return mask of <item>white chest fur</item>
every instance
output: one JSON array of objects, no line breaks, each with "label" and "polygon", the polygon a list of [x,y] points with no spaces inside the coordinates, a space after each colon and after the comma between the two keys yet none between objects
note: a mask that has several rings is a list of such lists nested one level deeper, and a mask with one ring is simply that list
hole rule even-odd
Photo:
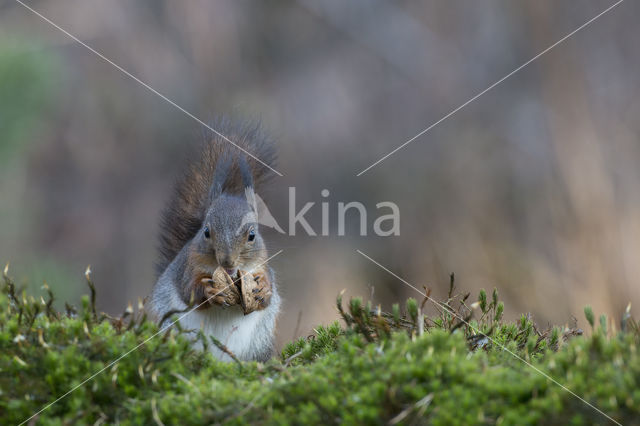
[{"label": "white chest fur", "polygon": [[[217,358],[227,361],[231,361],[230,357],[210,341],[209,336],[213,336],[240,359],[248,359],[261,337],[257,327],[264,319],[265,311],[255,311],[248,315],[244,315],[240,306],[233,306],[225,308],[214,306],[205,310],[197,310],[190,313],[180,320],[182,327],[188,330],[202,330],[209,343],[209,349]],[[199,341],[198,346],[202,347]]]}]

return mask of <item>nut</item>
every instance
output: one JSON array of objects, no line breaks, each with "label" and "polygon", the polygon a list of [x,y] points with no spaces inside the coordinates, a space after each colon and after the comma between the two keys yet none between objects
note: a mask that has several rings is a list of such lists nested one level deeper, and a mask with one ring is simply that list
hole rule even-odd
[{"label": "nut", "polygon": [[210,303],[225,306],[229,306],[238,305],[240,302],[240,295],[239,286],[236,286],[233,279],[222,268],[218,267],[214,272],[212,278],[202,278],[201,283],[205,285],[205,298],[210,299]]},{"label": "nut", "polygon": [[272,294],[271,285],[267,273],[266,268],[261,269],[253,273],[249,273],[244,271],[238,271],[237,277],[231,277],[223,268],[218,267],[214,272],[211,278],[205,278],[201,279],[201,283],[205,286],[205,296],[210,299],[210,303],[225,306],[241,305],[244,313],[246,315],[257,310],[262,310],[268,306]]}]

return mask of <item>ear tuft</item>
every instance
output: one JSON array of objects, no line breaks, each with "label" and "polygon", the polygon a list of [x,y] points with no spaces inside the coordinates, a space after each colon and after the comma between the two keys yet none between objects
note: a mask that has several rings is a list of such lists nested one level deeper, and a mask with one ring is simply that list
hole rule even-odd
[{"label": "ear tuft", "polygon": [[252,210],[256,215],[257,217],[258,212],[257,205],[256,196],[254,191],[252,187],[245,187],[245,193],[246,199]]},{"label": "ear tuft", "polygon": [[227,180],[232,163],[232,158],[227,154],[220,157],[217,162],[213,179],[209,194],[209,201],[211,202],[220,196],[224,190],[224,186]]},{"label": "ear tuft", "polygon": [[252,171],[245,157],[242,155],[238,157],[238,165],[240,172],[242,180],[243,186],[246,188],[250,187],[250,189],[254,187]]}]

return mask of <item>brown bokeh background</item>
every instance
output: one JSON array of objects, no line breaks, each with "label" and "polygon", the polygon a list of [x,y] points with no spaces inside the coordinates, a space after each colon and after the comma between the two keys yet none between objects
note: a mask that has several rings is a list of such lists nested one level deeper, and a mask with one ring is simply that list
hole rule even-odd
[{"label": "brown bokeh background", "polygon": [[[639,3],[625,2],[362,176],[357,173],[611,5],[605,1],[450,1],[446,2],[302,0],[297,2],[219,1],[136,1],[59,0],[27,2],[31,6],[204,121],[221,114],[260,120],[277,142],[283,178],[275,176],[270,194],[263,194],[274,216],[286,228],[288,186],[297,187],[297,204],[316,201],[308,220],[319,233],[321,226],[320,201],[330,202],[331,237],[283,236],[265,229],[272,251],[285,250],[274,262],[284,299],[278,338],[281,343],[337,318],[333,303],[337,292],[346,287],[348,295],[362,295],[386,306],[417,294],[355,252],[358,248],[418,287],[429,286],[437,297],[446,293],[449,272],[455,272],[459,288],[477,293],[478,289],[497,287],[507,304],[507,315],[530,311],[541,324],[581,321],[583,305],[592,304],[596,312],[618,315],[629,302],[640,303],[640,172]],[[101,309],[114,313],[148,293],[153,283],[159,213],[188,152],[203,135],[202,126],[21,6],[7,0],[0,4],[0,260],[10,261],[13,275],[36,291],[45,279],[63,299],[77,302],[86,289],[82,274],[91,263]],[[359,237],[356,216],[351,217],[346,238],[337,236],[338,201],[362,201],[369,209],[368,230],[377,216],[376,202],[395,201],[402,211],[400,237]],[[325,187],[332,193],[326,201],[319,194]]]}]

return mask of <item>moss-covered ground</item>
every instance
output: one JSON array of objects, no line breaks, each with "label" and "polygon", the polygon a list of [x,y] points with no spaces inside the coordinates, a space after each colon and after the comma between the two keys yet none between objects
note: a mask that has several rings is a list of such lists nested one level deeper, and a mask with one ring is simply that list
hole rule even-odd
[{"label": "moss-covered ground", "polygon": [[[412,300],[386,314],[356,298],[344,303],[338,296],[338,307],[343,321],[317,328],[313,336],[288,344],[281,354],[268,363],[219,362],[206,353],[195,351],[179,330],[166,331],[151,339],[159,330],[141,314],[128,309],[117,319],[95,311],[95,292],[83,299],[82,306],[58,313],[53,307],[53,295],[45,288],[42,296],[25,294],[5,275],[0,294],[0,424],[20,424],[45,407],[29,422],[39,424],[315,424],[608,424],[612,421],[525,363],[529,363],[622,424],[640,424],[640,328],[627,309],[617,321],[595,320],[590,308],[584,310],[591,328],[586,334],[575,328],[558,327],[540,331],[527,315],[512,323],[502,320],[503,306],[496,294],[480,293],[477,302],[467,294],[455,294],[452,282],[448,299],[438,302]],[[105,369],[72,392],[66,393],[100,370]],[[437,314],[424,317],[428,302]],[[51,406],[46,405],[67,394]]]}]

